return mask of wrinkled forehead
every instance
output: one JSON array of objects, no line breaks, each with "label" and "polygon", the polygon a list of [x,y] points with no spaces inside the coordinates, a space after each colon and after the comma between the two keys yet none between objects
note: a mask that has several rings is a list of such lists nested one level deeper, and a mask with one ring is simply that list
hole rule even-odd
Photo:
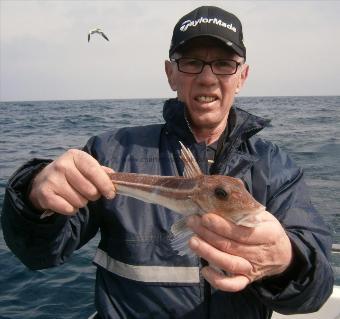
[{"label": "wrinkled forehead", "polygon": [[197,37],[193,39],[188,41],[181,47],[176,51],[177,54],[182,55],[188,55],[192,53],[198,52],[206,50],[214,50],[227,57],[232,58],[242,58],[236,54],[234,50],[233,50],[221,41],[215,38],[209,37]]}]

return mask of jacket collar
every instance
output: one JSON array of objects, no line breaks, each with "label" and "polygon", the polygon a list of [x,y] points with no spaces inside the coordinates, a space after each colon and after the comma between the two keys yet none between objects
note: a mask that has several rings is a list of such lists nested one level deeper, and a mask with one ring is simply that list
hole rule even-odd
[{"label": "jacket collar", "polygon": [[[232,107],[229,114],[228,123],[228,134],[224,134],[220,137],[225,140],[222,142],[230,142],[237,143],[238,145],[263,129],[269,122],[269,121],[257,116],[251,114],[239,108]],[[168,130],[173,132],[180,138],[191,144],[196,142],[186,122],[184,114],[185,112],[185,104],[177,99],[170,99],[165,102],[163,110],[163,117],[166,122]]]},{"label": "jacket collar", "polygon": [[[228,123],[228,127],[219,139],[215,158],[215,162],[210,169],[210,174],[229,174],[232,176],[239,176],[243,175],[256,159],[247,152],[240,151],[236,152],[242,143],[261,130],[269,123],[269,121],[257,116],[251,114],[239,108],[232,107],[229,114]],[[184,116],[185,112],[185,104],[175,99],[170,99],[165,102],[163,110],[163,116],[166,122],[166,129],[174,135],[176,139],[181,141],[185,144],[190,147],[203,171],[207,172],[206,149],[205,143],[198,144],[190,130]],[[179,144],[176,143],[176,152],[179,153]],[[178,167],[182,166],[179,162]]]},{"label": "jacket collar", "polygon": [[163,109],[163,117],[166,123],[168,131],[174,133],[180,140],[186,144],[191,144],[195,143],[195,139],[189,128],[187,123],[185,119],[185,104],[181,102],[176,99],[170,99],[165,101]]}]

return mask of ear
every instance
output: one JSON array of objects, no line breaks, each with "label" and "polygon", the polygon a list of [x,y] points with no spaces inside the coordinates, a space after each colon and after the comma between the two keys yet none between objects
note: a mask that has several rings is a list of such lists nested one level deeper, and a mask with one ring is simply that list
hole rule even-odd
[{"label": "ear", "polygon": [[168,82],[170,86],[173,91],[177,91],[177,86],[175,78],[175,72],[174,67],[170,61],[166,60],[165,63],[165,70],[168,80]]},{"label": "ear", "polygon": [[240,76],[238,80],[237,86],[235,90],[235,93],[238,94],[243,86],[245,82],[248,77],[249,69],[249,65],[245,64],[241,66],[243,67],[242,68]]}]

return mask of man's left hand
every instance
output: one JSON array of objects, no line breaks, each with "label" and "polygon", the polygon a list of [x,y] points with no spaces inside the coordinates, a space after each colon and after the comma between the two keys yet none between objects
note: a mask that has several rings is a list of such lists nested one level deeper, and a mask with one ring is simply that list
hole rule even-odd
[{"label": "man's left hand", "polygon": [[[283,273],[288,267],[292,261],[292,245],[285,231],[278,220],[274,216],[268,212],[263,212],[260,217],[262,221],[254,227],[248,227],[237,225],[215,214],[206,214],[201,217],[197,216],[192,216],[188,218],[187,225],[197,234],[190,239],[189,244],[190,248],[198,255],[209,262],[209,266],[203,268],[202,273],[206,280],[214,287],[220,290],[234,292],[244,289],[248,284],[259,279]],[[220,269],[228,274],[218,271],[216,268]]]}]

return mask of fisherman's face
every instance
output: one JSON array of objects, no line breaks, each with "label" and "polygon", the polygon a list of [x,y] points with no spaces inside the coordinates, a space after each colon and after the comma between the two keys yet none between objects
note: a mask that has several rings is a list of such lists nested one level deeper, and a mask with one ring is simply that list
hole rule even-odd
[{"label": "fisherman's face", "polygon": [[200,59],[209,62],[213,60],[224,59],[231,59],[241,63],[236,73],[232,75],[215,75],[212,71],[209,65],[206,64],[201,74],[190,74],[179,72],[175,62],[166,61],[165,67],[169,83],[172,89],[177,92],[178,99],[186,104],[187,112],[191,125],[196,129],[205,129],[212,130],[220,128],[222,131],[226,125],[229,111],[233,103],[235,94],[239,92],[247,77],[248,73],[248,66],[243,64],[243,58],[234,53],[219,42],[219,41],[209,38],[193,39],[180,53],[181,57],[188,57]]}]

